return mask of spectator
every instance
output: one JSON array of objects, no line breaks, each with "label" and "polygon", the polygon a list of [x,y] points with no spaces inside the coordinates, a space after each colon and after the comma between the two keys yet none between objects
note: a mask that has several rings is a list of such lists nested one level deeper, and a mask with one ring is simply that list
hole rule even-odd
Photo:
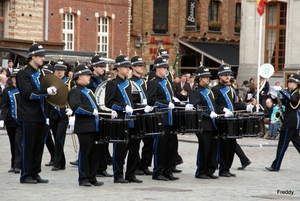
[{"label": "spectator", "polygon": [[253,84],[250,84],[246,93],[245,98],[245,102],[248,103],[250,102],[251,98],[256,98],[256,90]]}]

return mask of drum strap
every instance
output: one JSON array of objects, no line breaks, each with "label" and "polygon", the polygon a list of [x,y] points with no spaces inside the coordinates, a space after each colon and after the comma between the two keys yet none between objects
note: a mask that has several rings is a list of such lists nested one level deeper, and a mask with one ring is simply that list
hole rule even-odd
[{"label": "drum strap", "polygon": [[[210,90],[206,88],[207,89],[205,89],[201,91],[200,92],[200,93],[205,99],[208,106],[210,110],[210,111],[214,111],[214,108],[210,98],[209,99]],[[215,123],[215,118],[214,118],[212,119],[211,119],[213,124],[215,128],[216,130],[217,128],[217,127]]]},{"label": "drum strap", "polygon": [[[40,104],[40,108],[41,108],[44,119],[46,122],[46,116],[44,110],[44,99],[45,97],[46,98],[48,94],[31,94],[30,99],[37,100],[35,99],[39,99]],[[40,90],[41,92],[40,82],[39,80],[41,73],[39,68],[36,73],[31,74],[31,76],[39,92]],[[41,98],[42,96],[43,98]]]},{"label": "drum strap", "polygon": [[[97,104],[96,106],[96,101],[94,101],[94,99],[90,96],[89,92],[92,92],[87,88],[85,87],[81,90],[82,92],[88,99],[90,103],[94,109],[98,109]],[[95,117],[94,115],[94,119],[97,133],[99,130],[99,116],[97,115]]]},{"label": "drum strap", "polygon": [[[167,81],[166,78],[161,81],[159,83],[165,92],[167,101],[170,102],[172,102],[172,98],[166,85],[167,85]],[[172,122],[172,110],[170,109],[168,109],[168,125],[173,125]]]},{"label": "drum strap", "polygon": [[[129,98],[126,92],[126,89],[129,85],[129,80],[126,79],[125,81],[119,84],[118,83],[118,87],[122,95],[124,101],[126,105],[132,106],[131,105],[131,103]],[[129,125],[129,128],[133,128],[133,121],[131,120],[128,121]]]},{"label": "drum strap", "polygon": [[146,96],[144,91],[143,90],[142,85],[144,84],[144,80],[142,79],[140,79],[134,82],[138,85],[138,86],[144,100],[145,98],[146,100]]},{"label": "drum strap", "polygon": [[17,119],[17,104],[16,95],[20,93],[19,92],[18,89],[15,89],[8,91],[8,95],[10,100],[11,106],[11,116],[15,121],[18,125],[19,123]]},{"label": "drum strap", "polygon": [[232,90],[231,89],[229,86],[226,86],[222,88],[221,87],[220,91],[224,98],[226,102],[227,106],[227,107],[230,111],[234,111],[234,108],[231,101],[230,102],[230,98],[228,96],[228,92]]}]

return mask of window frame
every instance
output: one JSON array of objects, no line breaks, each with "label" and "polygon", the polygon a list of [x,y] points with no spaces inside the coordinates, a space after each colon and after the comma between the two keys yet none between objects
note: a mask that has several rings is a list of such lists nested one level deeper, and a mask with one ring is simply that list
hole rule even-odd
[{"label": "window frame", "polygon": [[[75,42],[75,15],[71,13],[64,13],[63,16],[63,42],[65,42],[65,45],[64,50],[74,50]],[[69,38],[71,35],[72,39]]]},{"label": "window frame", "polygon": [[169,0],[154,0],[153,3],[153,25],[152,23],[153,28],[153,32],[156,33],[167,34],[168,32],[168,26],[169,4]]},{"label": "window frame", "polygon": [[[109,22],[110,22],[109,18],[105,17],[99,17],[98,20],[98,25],[97,23],[98,29],[97,42],[97,46],[98,52],[106,52],[107,57],[108,56],[109,48]],[[107,41],[103,42],[103,38],[107,39],[105,40]],[[105,32],[104,30],[103,32],[103,28],[106,28]],[[106,21],[106,23],[102,23],[104,22],[105,19]],[[103,44],[104,46],[106,48],[103,48]]]}]

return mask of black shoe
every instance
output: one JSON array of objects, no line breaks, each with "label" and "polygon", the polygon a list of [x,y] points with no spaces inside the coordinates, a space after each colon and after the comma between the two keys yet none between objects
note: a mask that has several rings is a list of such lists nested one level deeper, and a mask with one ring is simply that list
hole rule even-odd
[{"label": "black shoe", "polygon": [[175,168],[171,170],[173,171],[171,172],[176,173],[181,173],[183,171]]},{"label": "black shoe", "polygon": [[48,162],[50,163],[45,164],[45,166],[54,166],[54,162],[52,161]]},{"label": "black shoe", "polygon": [[234,174],[230,172],[229,173],[230,177],[236,177],[236,174]]},{"label": "black shoe", "polygon": [[252,163],[250,162],[252,161],[248,161],[248,162],[242,165],[242,167],[238,167],[238,170],[243,170]]},{"label": "black shoe", "polygon": [[144,172],[140,170],[137,169],[134,174],[137,175],[144,175]]},{"label": "black shoe", "polygon": [[50,181],[46,179],[42,179],[39,175],[38,177],[33,178],[39,183],[47,183]]},{"label": "black shoe", "polygon": [[210,177],[205,174],[201,174],[198,176],[196,176],[196,178],[203,179],[210,179]]},{"label": "black shoe", "polygon": [[212,174],[208,174],[210,175],[206,175],[212,179],[219,179],[219,177]]},{"label": "black shoe", "polygon": [[227,172],[222,172],[224,173],[220,173],[219,176],[222,177],[231,177],[231,175]]},{"label": "black shoe", "polygon": [[115,183],[128,183],[128,181],[123,178],[117,178],[119,179],[115,179],[114,182]]},{"label": "black shoe", "polygon": [[7,171],[10,172],[14,172],[16,170],[13,168],[11,168]]},{"label": "black shoe", "polygon": [[154,180],[166,181],[170,180],[162,175],[158,175],[160,176],[152,176],[153,181]]},{"label": "black shoe", "polygon": [[83,182],[78,185],[80,186],[91,187],[91,183],[86,181],[83,181]]},{"label": "black shoe", "polygon": [[153,172],[151,171],[147,168],[143,170],[142,170],[145,175],[153,175]]},{"label": "black shoe", "polygon": [[14,173],[20,173],[20,169],[19,168],[15,168],[14,171]]},{"label": "black shoe", "polygon": [[90,184],[96,186],[101,186],[105,183],[96,181],[95,182],[91,182]]},{"label": "black shoe", "polygon": [[142,183],[143,181],[144,180],[140,180],[135,177],[136,178],[128,179],[126,180],[130,183]]},{"label": "black shoe", "polygon": [[58,171],[60,169],[57,167],[53,166],[51,170],[54,171]]},{"label": "black shoe", "polygon": [[78,160],[74,161],[71,161],[70,164],[72,165],[76,165],[77,167],[78,163]]},{"label": "black shoe", "polygon": [[29,176],[30,177],[25,178],[24,180],[20,180],[20,183],[33,184],[37,184],[38,183],[37,180],[36,180]]},{"label": "black shoe", "polygon": [[272,167],[264,167],[269,171],[279,171],[279,169],[276,169]]},{"label": "black shoe", "polygon": [[100,171],[102,172],[98,172],[96,176],[102,176],[107,177],[111,177],[114,176],[108,173],[106,172],[108,171]]},{"label": "black shoe", "polygon": [[169,179],[170,180],[179,180],[180,178],[179,177],[175,177],[171,174],[172,175],[166,175],[165,177]]}]

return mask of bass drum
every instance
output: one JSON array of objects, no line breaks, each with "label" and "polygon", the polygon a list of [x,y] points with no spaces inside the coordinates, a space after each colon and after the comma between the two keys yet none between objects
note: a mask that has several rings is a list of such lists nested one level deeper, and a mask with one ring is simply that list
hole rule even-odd
[{"label": "bass drum", "polygon": [[[102,82],[97,88],[95,92],[95,96],[97,104],[101,110],[110,112],[113,110],[105,106],[105,101],[106,85],[109,80],[105,80],[107,81]],[[139,88],[137,84],[133,82],[131,82],[132,84],[132,90],[133,102],[138,105],[142,105],[143,103],[143,96],[142,92]]]}]

